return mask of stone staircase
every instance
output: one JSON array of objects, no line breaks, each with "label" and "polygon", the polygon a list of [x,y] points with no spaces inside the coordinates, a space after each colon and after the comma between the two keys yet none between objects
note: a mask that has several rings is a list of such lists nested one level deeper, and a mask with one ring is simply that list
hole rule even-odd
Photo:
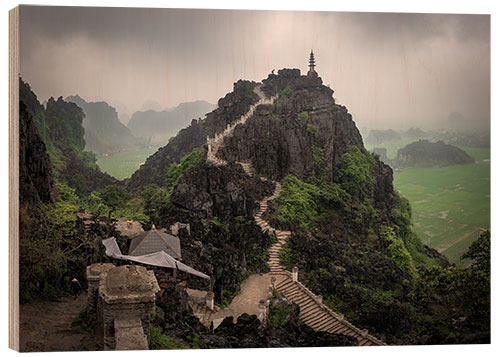
[{"label": "stone staircase", "polygon": [[191,299],[189,299],[189,305],[193,311],[193,314],[199,319],[202,324],[208,327],[210,326],[211,321],[211,317],[214,312],[215,311],[210,310],[206,305],[202,304],[199,303]]},{"label": "stone staircase", "polygon": [[241,165],[244,171],[248,176],[252,177],[254,175],[252,167],[250,163],[244,162],[236,162]]},{"label": "stone staircase", "polygon": [[[317,330],[348,335],[357,338],[360,346],[370,346],[385,345],[383,342],[368,334],[368,330],[360,330],[343,318],[343,315],[336,313],[322,303],[322,298],[317,296],[297,280],[298,271],[294,269],[294,273],[290,273],[283,268],[280,263],[279,254],[292,232],[288,231],[283,231],[275,229],[261,217],[268,208],[268,202],[275,199],[279,196],[281,189],[281,183],[275,182],[275,189],[272,195],[266,197],[259,202],[260,208],[254,216],[255,221],[264,232],[272,233],[276,234],[278,241],[271,246],[269,250],[270,256],[268,262],[270,269],[271,275],[279,275],[281,280],[275,285],[276,289],[291,301],[298,304],[300,308],[299,319],[309,326]],[[251,176],[252,172],[250,163],[240,163],[247,174]]]},{"label": "stone staircase", "polygon": [[[275,182],[275,189],[272,195],[266,197],[259,202],[260,207],[253,217],[263,232],[276,235],[278,241],[269,248],[270,256],[268,262],[271,274],[280,277],[275,288],[291,301],[298,304],[300,308],[299,318],[307,325],[317,330],[348,335],[357,338],[360,346],[367,346],[386,345],[381,341],[368,334],[368,330],[361,330],[350,323],[341,315],[334,312],[322,303],[322,298],[314,294],[297,280],[298,271],[294,269],[294,274],[287,271],[280,265],[279,253],[291,235],[291,231],[284,231],[275,229],[266,222],[262,217],[268,206],[268,202],[277,198],[281,190],[280,182]],[[255,108],[262,104],[273,104],[278,95],[267,99],[258,85],[254,90],[261,100],[251,106],[247,112],[231,125],[228,125],[222,133],[215,134],[214,138],[207,137],[208,152],[207,157],[207,162],[216,165],[223,165],[228,163],[217,157],[217,152],[224,142],[224,138],[232,135],[235,127],[246,122],[254,113]],[[213,312],[206,307],[193,303],[192,309],[195,315],[199,317],[201,322],[206,325],[210,325],[210,317]],[[239,162],[246,174],[250,176],[254,175],[251,163]]]},{"label": "stone staircase", "polygon": [[301,321],[316,330],[339,334],[343,334],[357,338],[360,346],[378,346],[385,345],[383,342],[368,334],[368,330],[361,330],[356,327],[344,319],[343,315],[336,313],[322,303],[322,298],[314,294],[302,284],[294,280],[289,272],[284,272],[286,277],[275,285],[275,288],[289,300],[299,305],[300,309],[299,317]]},{"label": "stone staircase", "polygon": [[220,147],[222,147],[224,143],[224,138],[231,136],[233,134],[235,127],[241,124],[245,124],[248,119],[251,118],[256,108],[260,105],[269,104],[273,104],[276,99],[279,96],[277,95],[267,98],[260,88],[260,85],[258,85],[253,90],[258,96],[260,98],[258,102],[250,106],[249,110],[233,123],[228,125],[222,133],[216,133],[213,139],[207,136],[207,143],[208,149],[206,161],[217,166],[224,165],[228,162],[217,157],[217,153]]},{"label": "stone staircase", "polygon": [[291,235],[291,231],[283,231],[272,228],[262,217],[262,216],[268,207],[268,202],[275,199],[279,196],[281,189],[281,185],[279,182],[275,182],[275,189],[272,195],[267,197],[260,201],[260,208],[254,216],[255,221],[258,224],[262,231],[275,234],[277,238],[277,242],[272,245],[269,250],[270,256],[268,263],[270,270],[271,274],[275,275],[280,274],[284,272],[284,268],[280,264],[279,254],[282,247],[286,244],[287,238]]}]

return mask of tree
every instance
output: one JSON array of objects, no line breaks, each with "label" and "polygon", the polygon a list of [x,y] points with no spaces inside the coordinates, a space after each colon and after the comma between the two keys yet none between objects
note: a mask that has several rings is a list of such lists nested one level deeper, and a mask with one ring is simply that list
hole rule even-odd
[{"label": "tree", "polygon": [[472,243],[467,251],[462,255],[461,259],[471,259],[475,261],[473,264],[478,266],[479,269],[488,274],[490,274],[490,259],[491,255],[490,246],[490,231],[486,229],[480,236],[477,240]]}]

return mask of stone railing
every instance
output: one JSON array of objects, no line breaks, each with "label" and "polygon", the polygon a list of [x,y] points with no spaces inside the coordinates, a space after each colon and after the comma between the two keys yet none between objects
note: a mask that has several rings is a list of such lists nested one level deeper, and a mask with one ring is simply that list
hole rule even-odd
[{"label": "stone railing", "polygon": [[260,85],[254,88],[254,92],[259,96],[260,100],[254,104],[250,106],[249,110],[244,114],[236,121],[231,124],[228,124],[222,133],[216,133],[213,139],[207,136],[207,144],[208,148],[207,157],[207,162],[211,163],[218,166],[226,164],[224,160],[217,158],[217,153],[219,149],[223,144],[224,138],[228,137],[232,135],[236,126],[241,124],[245,124],[248,119],[251,118],[256,108],[260,105],[273,104],[276,99],[278,95],[273,96],[267,99],[264,94],[260,89]]},{"label": "stone railing", "polygon": [[98,331],[103,335],[102,340],[105,350],[143,350],[149,348],[149,327],[155,306],[156,293],[160,291],[158,284],[153,272],[141,266],[125,265],[116,267],[111,264],[93,264],[87,268],[87,279],[89,283],[88,294],[88,304],[87,308],[89,317],[97,321]]}]

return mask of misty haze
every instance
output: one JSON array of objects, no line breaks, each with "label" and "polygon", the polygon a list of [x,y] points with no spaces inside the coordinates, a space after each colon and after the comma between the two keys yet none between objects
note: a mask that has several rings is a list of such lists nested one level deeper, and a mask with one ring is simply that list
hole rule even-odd
[{"label": "misty haze", "polygon": [[20,257],[21,347],[23,351],[417,345],[490,343],[490,15],[465,14],[421,14],[20,6]]}]

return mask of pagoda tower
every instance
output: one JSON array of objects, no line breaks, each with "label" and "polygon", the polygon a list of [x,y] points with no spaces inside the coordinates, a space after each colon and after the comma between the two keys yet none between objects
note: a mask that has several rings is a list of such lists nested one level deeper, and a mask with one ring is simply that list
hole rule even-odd
[{"label": "pagoda tower", "polygon": [[315,70],[315,59],[314,54],[312,48],[311,51],[309,61],[309,70],[307,75],[310,76],[316,76],[318,75],[316,71]]}]

